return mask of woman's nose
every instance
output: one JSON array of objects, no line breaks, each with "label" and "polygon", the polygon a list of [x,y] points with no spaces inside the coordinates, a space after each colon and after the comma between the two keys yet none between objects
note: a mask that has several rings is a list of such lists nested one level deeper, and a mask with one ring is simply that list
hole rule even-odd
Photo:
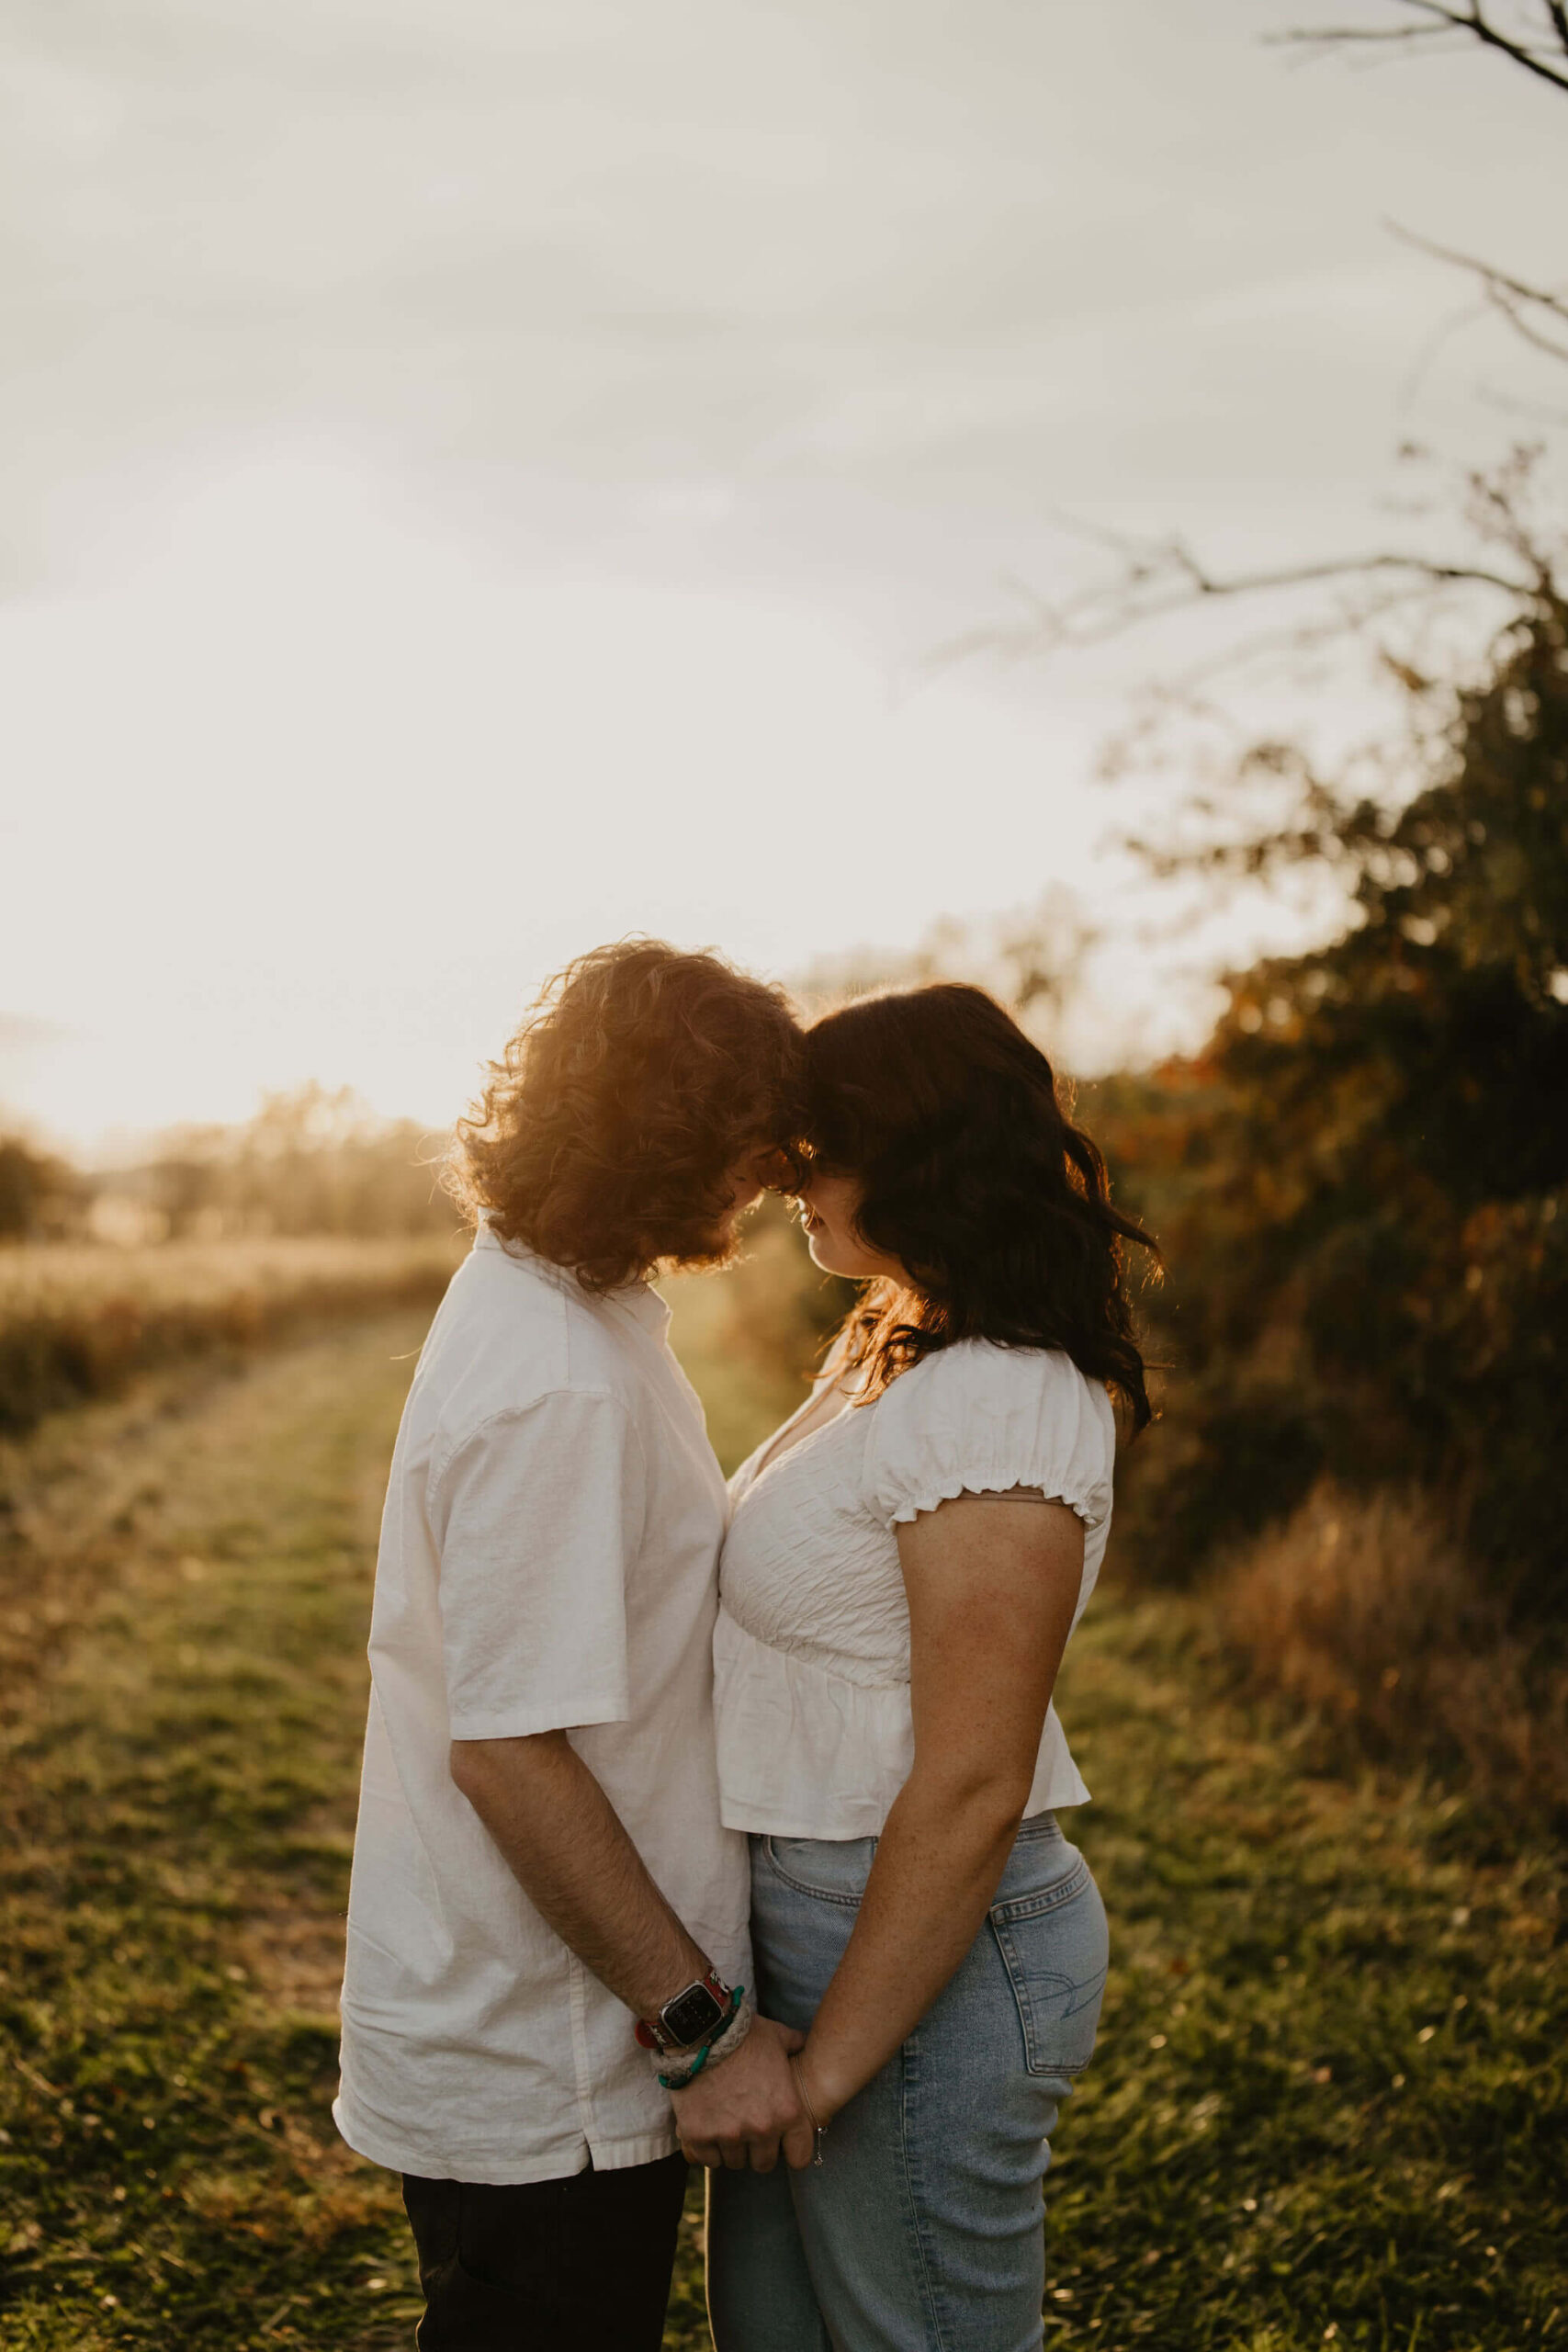
[{"label": "woman's nose", "polygon": [[794,1194],[799,1189],[800,1169],[791,1155],[781,1148],[770,1147],[759,1152],[750,1167],[755,1182],[767,1189]]}]

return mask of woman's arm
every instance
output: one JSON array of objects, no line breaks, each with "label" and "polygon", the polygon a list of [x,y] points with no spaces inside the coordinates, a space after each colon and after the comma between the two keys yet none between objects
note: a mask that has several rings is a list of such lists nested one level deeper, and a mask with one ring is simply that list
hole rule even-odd
[{"label": "woman's arm", "polygon": [[1084,1527],[1067,1505],[1055,1501],[1027,1510],[1000,1498],[964,1498],[942,1504],[897,1531],[910,1618],[915,1764],[886,1820],[851,1939],[813,2023],[800,2061],[816,2117],[824,2122],[874,2075],[900,2045],[959,1966],[991,1904],[1029,1794],[1045,1714],[1077,1599],[1083,1567]]}]

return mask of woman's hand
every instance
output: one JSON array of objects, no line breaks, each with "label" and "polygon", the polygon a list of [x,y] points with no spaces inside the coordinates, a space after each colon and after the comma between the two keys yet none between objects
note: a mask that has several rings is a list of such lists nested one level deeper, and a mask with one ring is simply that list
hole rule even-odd
[{"label": "woman's hand", "polygon": [[[783,2142],[791,2164],[810,2160],[810,2135],[789,2057],[802,2046],[803,2037],[795,2030],[760,2016],[738,2052],[704,2072],[687,2087],[670,2094],[682,2150],[689,2161],[708,2167],[773,2171]],[[808,2151],[804,2160],[789,2152],[805,2132]]]}]

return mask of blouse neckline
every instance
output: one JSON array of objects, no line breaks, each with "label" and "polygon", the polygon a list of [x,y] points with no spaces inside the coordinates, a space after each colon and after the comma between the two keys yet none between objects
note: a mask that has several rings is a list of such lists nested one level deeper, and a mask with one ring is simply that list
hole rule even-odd
[{"label": "blouse neckline", "polygon": [[809,1447],[816,1439],[836,1426],[853,1407],[853,1399],[847,1393],[838,1409],[797,1439],[785,1443],[795,1425],[818,1403],[824,1391],[816,1387],[772,1435],[760,1451],[745,1482],[746,1491],[755,1487],[767,1473],[784,1460]]}]

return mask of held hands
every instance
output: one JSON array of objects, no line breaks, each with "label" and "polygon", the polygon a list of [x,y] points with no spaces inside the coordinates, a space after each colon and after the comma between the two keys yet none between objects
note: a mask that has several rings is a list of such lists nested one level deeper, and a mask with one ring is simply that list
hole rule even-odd
[{"label": "held hands", "polygon": [[776,2167],[780,2148],[792,2168],[801,2168],[813,2160],[814,2138],[789,2062],[790,2053],[804,2047],[804,2035],[761,2016],[736,2054],[704,2073],[687,2087],[671,2094],[682,2150],[689,2161],[705,2165],[770,2172]]}]

